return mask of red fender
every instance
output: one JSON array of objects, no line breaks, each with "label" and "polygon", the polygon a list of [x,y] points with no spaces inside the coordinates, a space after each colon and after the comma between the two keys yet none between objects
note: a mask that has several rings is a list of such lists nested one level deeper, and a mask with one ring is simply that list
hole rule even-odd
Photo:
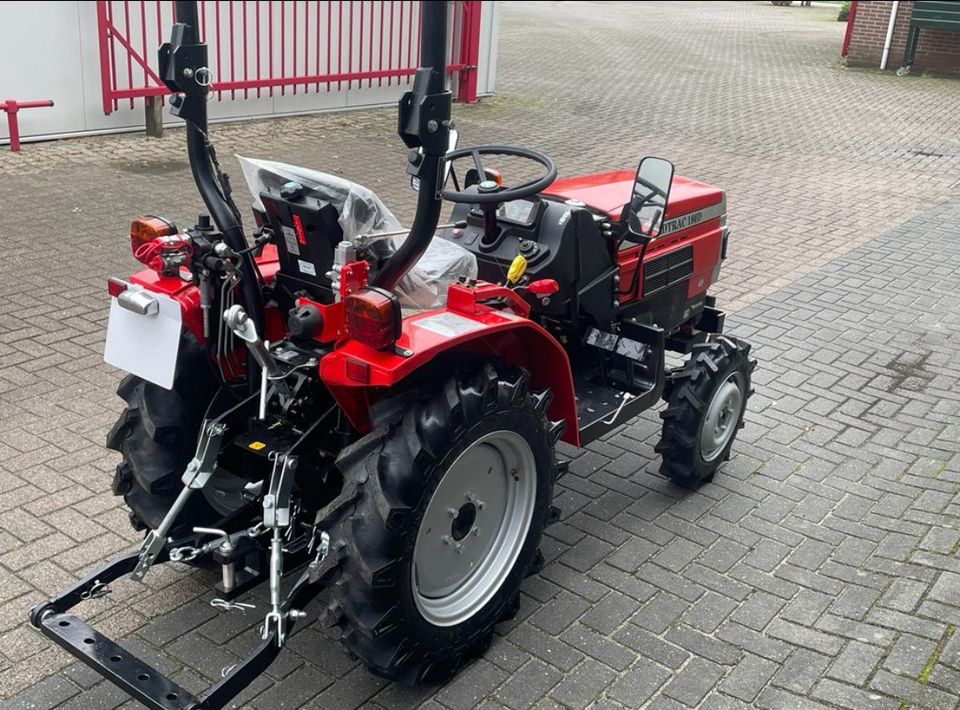
[{"label": "red fender", "polygon": [[453,352],[479,353],[522,367],[530,373],[532,388],[549,387],[554,395],[547,415],[552,420],[564,419],[566,427],[561,440],[579,447],[579,433],[576,403],[569,359],[561,345],[543,328],[524,317],[475,303],[466,304],[461,301],[456,309],[448,308],[419,313],[403,319],[402,334],[396,344],[404,355],[391,351],[377,351],[355,340],[347,340],[320,361],[320,376],[354,427],[364,433],[370,430],[369,406],[406,378],[442,353]]}]

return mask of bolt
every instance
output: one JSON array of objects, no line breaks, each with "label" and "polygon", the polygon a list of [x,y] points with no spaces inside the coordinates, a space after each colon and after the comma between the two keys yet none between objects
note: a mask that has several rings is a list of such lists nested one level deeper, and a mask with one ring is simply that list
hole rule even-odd
[{"label": "bolt", "polygon": [[446,510],[452,519],[456,519],[457,518],[459,514],[459,510],[455,508],[451,507]]},{"label": "bolt", "polygon": [[439,127],[438,122],[434,119],[430,119],[427,123],[427,129],[429,133],[433,133],[437,131]]},{"label": "bolt", "polygon": [[183,69],[183,76],[189,79],[193,77],[194,73],[192,69],[188,67]]},{"label": "bolt", "polygon": [[289,617],[293,619],[299,619],[307,617],[306,611],[294,609],[289,610]]},{"label": "bolt", "polygon": [[449,535],[444,535],[441,539],[444,544],[448,546],[452,545],[454,541],[453,542],[453,538]]},{"label": "bolt", "polygon": [[474,527],[472,534],[475,536],[479,536],[480,532],[480,531],[479,527]]},{"label": "bolt", "polygon": [[454,548],[456,552],[456,554],[461,555],[462,555],[462,544],[458,543],[454,545]]}]

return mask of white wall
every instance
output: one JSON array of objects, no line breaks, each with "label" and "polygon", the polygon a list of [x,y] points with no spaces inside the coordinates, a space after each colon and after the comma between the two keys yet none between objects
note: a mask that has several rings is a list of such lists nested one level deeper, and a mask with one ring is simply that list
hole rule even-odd
[{"label": "white wall", "polygon": [[[22,142],[92,133],[142,129],[144,122],[143,99],[137,99],[132,110],[127,100],[109,115],[103,112],[95,3],[90,0],[34,2],[0,2],[0,28],[5,28],[0,46],[0,99],[53,99],[54,108],[23,109],[18,115]],[[210,105],[210,120],[236,119],[390,104],[396,101],[407,85],[394,80],[392,86],[373,80],[373,87],[358,87],[327,90],[322,84],[320,91],[299,87],[295,96],[289,86],[282,96],[277,88],[270,97],[265,90],[259,99],[253,90],[245,100],[241,91],[232,100],[227,93],[221,100],[213,99]],[[478,95],[494,93],[499,17],[499,1],[484,0],[481,16],[480,59],[478,69]],[[139,2],[130,2],[129,9],[139,44]],[[124,32],[122,21],[123,2],[113,2],[114,23]],[[6,116],[0,113],[0,144],[8,143]],[[155,45],[148,39],[151,65],[155,67]],[[221,28],[226,29],[227,10],[221,4]],[[235,56],[240,60],[242,42],[235,40]],[[210,64],[216,78],[215,56],[211,50]],[[148,24],[150,38],[156,36],[155,24]],[[125,78],[126,60],[117,61]],[[253,37],[253,22],[248,24],[247,37]],[[164,111],[165,122],[179,123]],[[293,32],[288,22],[287,36]],[[289,59],[291,42],[286,45]],[[242,0],[234,0],[235,8]]]}]

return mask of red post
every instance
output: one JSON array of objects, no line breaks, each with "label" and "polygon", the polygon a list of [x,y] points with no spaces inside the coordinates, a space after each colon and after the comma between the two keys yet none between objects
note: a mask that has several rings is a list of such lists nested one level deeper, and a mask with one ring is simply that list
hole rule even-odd
[{"label": "red post", "polygon": [[852,0],[850,5],[848,17],[840,55],[842,57],[846,57],[848,52],[852,34],[858,2],[856,0]]},{"label": "red post", "polygon": [[110,60],[109,45],[110,41],[107,14],[107,0],[98,0],[96,3],[100,72],[103,109],[106,116],[112,112],[112,97],[110,77]]},{"label": "red post", "polygon": [[17,113],[22,108],[49,107],[54,105],[53,100],[42,100],[20,101],[9,99],[0,104],[0,109],[7,113],[10,144],[10,152],[19,152],[20,148],[20,140]]},{"label": "red post", "polygon": [[459,75],[458,101],[464,103],[473,103],[477,101],[478,66],[479,60],[480,32],[481,27],[480,18],[482,4],[481,0],[463,0],[463,20],[461,28],[460,62],[463,66]]}]

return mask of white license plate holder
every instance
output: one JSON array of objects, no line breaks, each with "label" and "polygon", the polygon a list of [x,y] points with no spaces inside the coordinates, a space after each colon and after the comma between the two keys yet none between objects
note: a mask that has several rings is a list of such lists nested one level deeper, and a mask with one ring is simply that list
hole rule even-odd
[{"label": "white license plate holder", "polygon": [[[123,307],[116,297],[112,297],[104,354],[105,362],[167,389],[172,389],[176,369],[182,325],[181,307],[178,301],[164,294],[143,291],[156,301],[158,307],[144,314],[134,312]],[[127,289],[144,291],[141,287],[129,283]]]}]

